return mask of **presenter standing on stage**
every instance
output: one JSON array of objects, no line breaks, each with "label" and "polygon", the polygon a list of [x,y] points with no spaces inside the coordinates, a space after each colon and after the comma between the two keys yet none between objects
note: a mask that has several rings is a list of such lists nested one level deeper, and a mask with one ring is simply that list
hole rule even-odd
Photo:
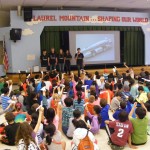
[{"label": "presenter standing on stage", "polygon": [[78,71],[78,77],[80,77],[80,70],[83,69],[83,60],[84,56],[83,53],[79,52],[82,50],[79,48],[77,48],[77,53],[75,55],[76,62]]},{"label": "presenter standing on stage", "polygon": [[41,71],[47,71],[48,63],[48,58],[47,51],[45,49],[42,51],[42,55],[40,57],[41,67]]},{"label": "presenter standing on stage", "polygon": [[59,73],[62,74],[60,73],[64,73],[64,64],[65,60],[64,53],[62,49],[61,48],[57,57],[59,69]]},{"label": "presenter standing on stage", "polygon": [[72,55],[70,54],[69,50],[66,50],[65,59],[65,63],[66,71],[66,75],[68,72],[70,76],[70,71],[71,71],[70,67],[71,63],[70,60],[72,59]]},{"label": "presenter standing on stage", "polygon": [[48,58],[48,64],[50,67],[50,71],[54,70],[55,68],[56,70],[57,60],[57,56],[55,52],[55,49],[53,48],[51,48],[51,51]]}]

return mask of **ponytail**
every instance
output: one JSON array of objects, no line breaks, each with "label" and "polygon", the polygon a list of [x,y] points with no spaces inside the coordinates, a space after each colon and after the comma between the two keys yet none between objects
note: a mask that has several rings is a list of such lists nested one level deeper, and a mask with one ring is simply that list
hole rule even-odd
[{"label": "ponytail", "polygon": [[46,143],[49,145],[51,145],[52,141],[52,138],[49,133],[46,137]]},{"label": "ponytail", "polygon": [[54,124],[50,124],[46,126],[45,127],[45,131],[47,134],[46,138],[46,142],[49,146],[52,142],[52,137],[54,136],[56,129],[56,128]]},{"label": "ponytail", "polygon": [[100,114],[98,116],[98,123],[101,124],[102,120],[102,118]]},{"label": "ponytail", "polygon": [[77,98],[78,104],[80,104],[82,99],[81,100],[82,94],[83,93],[79,91],[77,92],[78,100]]}]

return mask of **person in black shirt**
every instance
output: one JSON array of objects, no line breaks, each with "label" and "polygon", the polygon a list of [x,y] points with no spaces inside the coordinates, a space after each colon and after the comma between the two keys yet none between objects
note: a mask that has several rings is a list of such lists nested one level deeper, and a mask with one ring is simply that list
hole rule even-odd
[{"label": "person in black shirt", "polygon": [[72,59],[72,55],[70,54],[69,50],[67,50],[65,56],[65,63],[66,71],[66,75],[68,72],[70,76],[70,70],[71,72],[70,65],[71,65],[70,60]]},{"label": "person in black shirt", "polygon": [[48,60],[47,51],[45,50],[43,50],[42,55],[40,57],[41,67],[42,71],[46,71],[48,66]]},{"label": "person in black shirt", "polygon": [[62,49],[61,48],[57,57],[58,61],[59,72],[60,74],[64,72],[64,54]]},{"label": "person in black shirt", "polygon": [[57,61],[57,56],[54,49],[55,48],[51,48],[51,52],[48,58],[48,64],[50,67],[50,71],[51,71],[55,69],[56,69]]},{"label": "person in black shirt", "polygon": [[80,70],[83,69],[83,60],[84,56],[83,53],[80,52],[81,49],[79,48],[77,48],[77,52],[78,51],[75,55],[76,63],[77,63],[78,73],[78,77],[80,77]]},{"label": "person in black shirt", "polygon": [[3,136],[1,136],[0,141],[5,144],[10,145],[15,145],[15,139],[17,130],[19,126],[19,123],[15,123],[14,121],[15,117],[13,113],[12,112],[8,112],[5,114],[5,118],[8,124],[9,125],[5,126],[4,131],[5,131],[5,135]]}]

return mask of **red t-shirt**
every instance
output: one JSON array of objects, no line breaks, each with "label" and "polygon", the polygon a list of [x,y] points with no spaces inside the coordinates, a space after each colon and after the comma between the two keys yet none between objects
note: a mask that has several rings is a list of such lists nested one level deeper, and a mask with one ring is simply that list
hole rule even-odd
[{"label": "red t-shirt", "polygon": [[125,122],[121,122],[117,120],[115,121],[110,121],[109,123],[109,127],[114,129],[114,133],[111,135],[111,139],[113,143],[119,146],[125,146],[127,142],[129,135],[130,134],[133,132],[133,128],[132,123],[128,120]]},{"label": "red t-shirt", "polygon": [[[105,89],[105,91],[102,91],[99,96],[101,98],[103,98],[107,100],[108,98],[108,93],[106,91]],[[110,98],[111,101],[114,96],[114,94],[111,90],[107,90],[109,92]]]}]

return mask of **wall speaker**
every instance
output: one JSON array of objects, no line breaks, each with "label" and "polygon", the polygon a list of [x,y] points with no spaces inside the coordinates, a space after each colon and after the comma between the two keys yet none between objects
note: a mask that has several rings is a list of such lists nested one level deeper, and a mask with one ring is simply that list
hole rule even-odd
[{"label": "wall speaker", "polygon": [[24,21],[27,22],[31,21],[32,19],[32,8],[26,7],[24,9]]},{"label": "wall speaker", "polygon": [[12,28],[10,31],[10,39],[14,41],[15,43],[17,40],[21,40],[22,29],[18,28]]}]

